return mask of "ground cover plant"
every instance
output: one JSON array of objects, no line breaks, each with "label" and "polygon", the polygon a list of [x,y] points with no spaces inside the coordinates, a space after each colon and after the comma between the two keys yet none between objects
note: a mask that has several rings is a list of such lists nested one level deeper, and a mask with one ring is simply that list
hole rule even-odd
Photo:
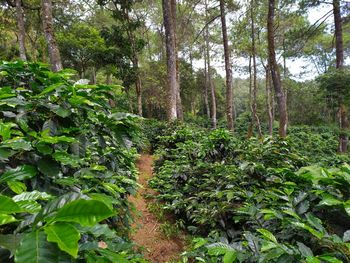
[{"label": "ground cover plant", "polygon": [[349,198],[350,168],[346,163],[350,158],[346,155],[336,155],[337,133],[329,128],[292,128],[286,140],[267,138],[260,140],[254,138],[242,140],[226,130],[205,131],[188,126],[183,126],[158,137],[157,160],[155,170],[158,175],[150,181],[150,185],[159,192],[158,199],[163,205],[163,209],[176,215],[190,233],[196,236],[191,250],[183,254],[183,262],[350,262],[349,223]]},{"label": "ground cover plant", "polygon": [[69,79],[73,75],[71,71],[51,72],[44,64],[18,62],[8,63],[3,61],[0,65],[0,137],[0,257],[3,262],[144,262],[141,256],[132,251],[132,245],[127,237],[130,219],[130,210],[128,205],[127,196],[135,192],[137,186],[135,164],[136,152],[132,142],[137,136],[139,118],[133,115],[118,112],[117,108],[112,108],[115,95],[113,86],[75,84]]}]

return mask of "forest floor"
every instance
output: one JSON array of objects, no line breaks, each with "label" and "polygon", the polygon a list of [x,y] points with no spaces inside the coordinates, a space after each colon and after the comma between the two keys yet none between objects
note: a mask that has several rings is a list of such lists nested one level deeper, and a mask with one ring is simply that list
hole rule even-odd
[{"label": "forest floor", "polygon": [[134,242],[144,250],[143,253],[146,259],[153,263],[162,263],[171,262],[174,260],[178,259],[184,247],[184,239],[181,235],[169,238],[164,235],[161,229],[162,222],[158,220],[155,214],[151,213],[149,206],[154,201],[148,196],[157,195],[153,190],[149,188],[147,181],[153,176],[153,170],[152,166],[153,162],[153,156],[143,153],[137,162],[137,167],[139,171],[139,176],[138,183],[142,185],[139,189],[137,195],[129,197],[129,201],[133,203],[135,207],[134,224],[133,222],[131,237]]}]

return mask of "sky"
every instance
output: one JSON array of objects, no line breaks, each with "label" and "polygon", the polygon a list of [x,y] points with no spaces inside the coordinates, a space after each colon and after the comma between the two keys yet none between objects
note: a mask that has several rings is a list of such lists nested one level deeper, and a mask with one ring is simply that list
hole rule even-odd
[{"label": "sky", "polygon": [[[314,66],[308,60],[301,58],[296,59],[287,59],[287,66],[289,71],[293,76],[294,80],[306,80],[315,78],[317,72]],[[320,7],[310,8],[308,12],[308,18],[311,24],[313,24],[321,18],[330,10],[331,6],[329,5],[321,5]],[[221,76],[225,77],[225,73],[224,62],[223,57],[220,56],[212,61],[212,65]],[[232,58],[233,65],[248,66],[248,62],[247,59],[241,58]],[[235,78],[247,78],[249,73],[243,73],[233,69],[233,74]],[[194,66],[197,68],[203,68],[204,60],[199,60],[194,62]],[[333,21],[333,17],[331,14],[326,21],[327,24],[331,25]],[[349,59],[345,62],[349,63]],[[281,61],[278,62],[281,63]]]}]

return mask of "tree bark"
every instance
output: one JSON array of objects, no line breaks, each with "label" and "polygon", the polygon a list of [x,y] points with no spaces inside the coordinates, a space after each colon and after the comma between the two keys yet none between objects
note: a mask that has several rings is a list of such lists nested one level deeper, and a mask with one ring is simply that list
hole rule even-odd
[{"label": "tree bark", "polygon": [[167,74],[168,96],[168,106],[167,117],[169,121],[173,121],[177,119],[177,84],[176,61],[176,49],[175,28],[174,21],[172,17],[172,2],[175,0],[162,0],[163,8],[163,15],[165,32],[166,40],[167,68]]},{"label": "tree bark", "polygon": [[177,33],[177,29],[176,16],[177,18],[176,11],[176,0],[171,0],[171,9],[172,17],[174,28],[175,50],[176,56],[176,75],[177,83],[176,100],[177,116],[178,120],[182,121],[184,120],[182,104],[181,96],[180,75],[180,63],[178,55],[178,48]]},{"label": "tree bark", "polygon": [[254,20],[253,5],[254,1],[252,0],[251,3],[251,7],[250,11],[251,15],[251,30],[252,50],[253,71],[253,77],[252,90],[253,94],[252,99],[252,111],[253,117],[255,120],[255,122],[258,133],[259,138],[262,138],[262,132],[261,127],[260,120],[257,113],[257,69],[256,56],[255,35],[255,27]]},{"label": "tree bark", "polygon": [[287,133],[288,120],[286,100],[285,95],[281,82],[281,78],[276,58],[275,47],[274,23],[275,13],[275,0],[269,0],[267,24],[268,37],[268,45],[269,61],[270,69],[273,85],[277,99],[278,106],[279,112],[279,136],[283,138],[286,137]]},{"label": "tree bark", "polygon": [[206,113],[209,120],[211,116],[210,109],[209,101],[208,96],[208,86],[209,88],[208,81],[208,77],[207,62],[206,49],[205,47],[204,56],[204,71],[205,77],[204,94],[204,101],[206,109]]},{"label": "tree bark", "polygon": [[269,135],[272,136],[273,136],[273,114],[272,103],[271,84],[271,80],[269,70],[269,65],[267,64],[265,68],[266,76],[266,80],[265,78],[266,84],[266,107],[268,118],[268,125]]},{"label": "tree bark", "polygon": [[232,76],[232,71],[230,57],[230,51],[228,43],[227,28],[226,23],[225,8],[225,4],[224,0],[220,0],[220,12],[222,28],[223,43],[224,49],[225,64],[226,78],[226,109],[227,125],[229,130],[234,131],[233,106],[233,97]]},{"label": "tree bark", "polygon": [[16,9],[17,20],[18,32],[18,37],[19,47],[20,59],[24,61],[27,61],[25,43],[25,36],[26,32],[25,31],[24,18],[24,14],[21,0],[17,0],[15,1]]},{"label": "tree bark", "polygon": [[[209,31],[208,26],[207,24],[205,31],[205,39],[206,51],[207,71],[207,79],[206,81],[211,94],[211,112],[212,128],[216,130],[217,124],[217,115],[216,102],[215,87],[213,84],[211,76],[210,54],[209,47]],[[207,0],[205,2],[206,21],[207,19],[208,21],[208,4]]]},{"label": "tree bark", "polygon": [[[333,0],[333,13],[334,17],[335,35],[336,57],[336,68],[340,70],[344,68],[344,53],[343,42],[342,23],[342,19],[340,9],[340,0]],[[347,109],[343,102],[339,102],[339,109],[338,114],[340,130],[341,130],[339,137],[339,153],[343,153],[347,151],[349,138],[346,134],[349,129],[349,123],[347,113]]]},{"label": "tree bark", "polygon": [[53,24],[52,5],[52,1],[50,0],[42,0],[42,16],[43,28],[45,37],[47,44],[51,67],[54,72],[59,71],[63,69],[59,51],[54,32]]}]

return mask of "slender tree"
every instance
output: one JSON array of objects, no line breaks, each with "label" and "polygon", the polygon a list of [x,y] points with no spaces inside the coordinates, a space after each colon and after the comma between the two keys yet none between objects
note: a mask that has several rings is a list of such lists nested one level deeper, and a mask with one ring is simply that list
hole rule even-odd
[{"label": "slender tree", "polygon": [[230,49],[228,43],[227,28],[226,23],[225,6],[225,2],[224,0],[220,0],[220,11],[222,34],[223,38],[224,54],[225,60],[226,82],[226,109],[227,125],[229,130],[234,131],[233,106],[233,97],[232,76],[232,70],[230,58]]},{"label": "slender tree", "polygon": [[27,60],[25,44],[25,37],[26,31],[25,33],[24,14],[22,5],[22,1],[20,0],[16,0],[15,3],[16,7],[17,25],[18,29],[18,33],[19,51],[21,60],[25,61]]},{"label": "slender tree", "polygon": [[256,51],[255,30],[254,11],[253,13],[254,5],[254,0],[252,0],[251,3],[250,11],[251,25],[251,33],[252,51],[251,49],[252,57],[252,78],[253,76],[252,83],[252,100],[251,107],[253,118],[255,121],[255,125],[258,131],[258,135],[260,139],[262,136],[262,132],[261,127],[260,120],[257,113],[257,72]]},{"label": "slender tree", "polygon": [[268,3],[267,32],[268,49],[269,57],[269,63],[272,80],[273,85],[277,99],[278,106],[279,112],[279,137],[286,137],[287,133],[288,120],[286,99],[281,82],[281,78],[276,58],[275,45],[274,23],[275,15],[275,0],[269,0]]},{"label": "slender tree", "polygon": [[57,71],[62,70],[62,64],[60,54],[56,40],[56,38],[54,32],[53,22],[52,7],[52,1],[50,0],[42,0],[42,16],[43,28],[45,37],[47,44],[50,61],[51,67],[53,71]]},{"label": "slender tree", "polygon": [[177,119],[177,94],[178,90],[177,81],[177,73],[176,58],[177,60],[176,49],[175,26],[176,20],[173,19],[173,2],[176,0],[162,0],[163,8],[163,17],[165,32],[166,44],[167,66],[167,74],[168,96],[168,102],[167,100],[168,107],[168,111],[167,113],[169,121],[173,121]]},{"label": "slender tree", "polygon": [[[340,0],[333,0],[333,10],[335,34],[336,59],[336,67],[338,70],[342,70],[344,66],[344,55],[343,40],[342,23],[342,19],[340,9]],[[338,114],[339,120],[339,124],[340,128],[343,132],[340,133],[339,138],[339,152],[343,153],[347,151],[349,139],[345,131],[349,130],[349,123],[347,115],[347,109],[344,103],[340,103]]]}]

